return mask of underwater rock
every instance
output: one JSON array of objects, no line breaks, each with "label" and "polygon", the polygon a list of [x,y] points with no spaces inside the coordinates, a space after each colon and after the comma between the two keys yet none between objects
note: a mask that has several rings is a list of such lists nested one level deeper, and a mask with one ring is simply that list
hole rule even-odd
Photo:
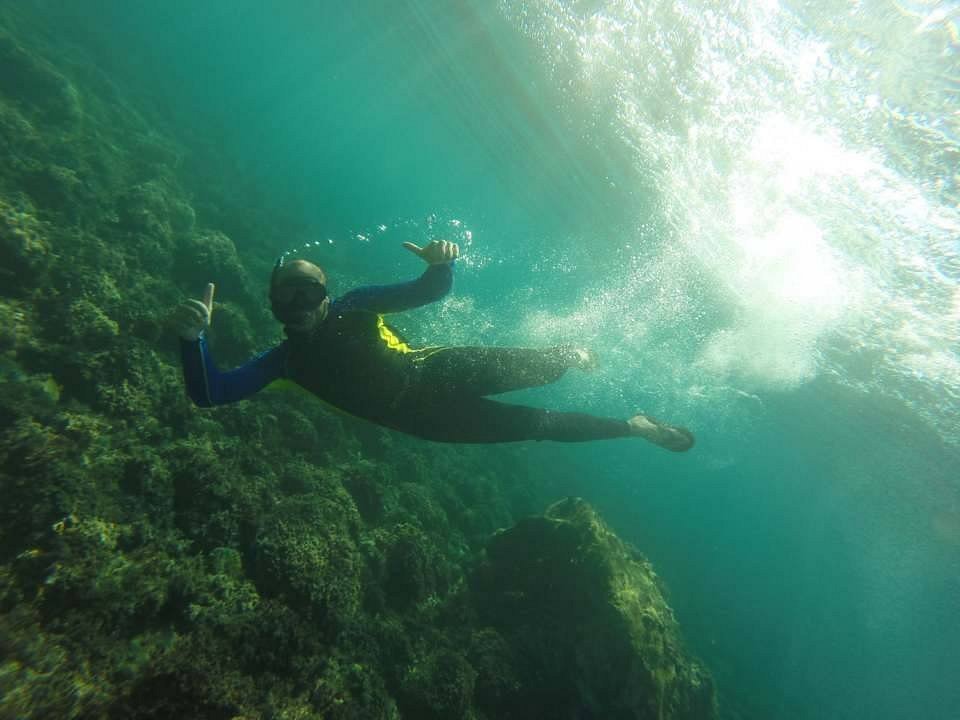
[{"label": "underwater rock", "polygon": [[280,431],[286,443],[291,449],[299,452],[308,453],[319,444],[319,437],[315,426],[305,414],[295,409],[287,407],[281,407],[277,417]]},{"label": "underwater rock", "polygon": [[71,304],[68,315],[68,331],[70,340],[95,348],[101,347],[119,335],[118,323],[106,315],[102,309],[87,299],[80,299]]},{"label": "underwater rock", "polygon": [[357,549],[355,538],[359,528],[359,516],[348,494],[342,488],[337,492],[314,493],[289,497],[278,503],[270,517],[266,519],[256,540],[255,559],[257,586],[263,594],[283,596],[287,602],[301,611],[310,613],[330,627],[336,627],[351,618],[359,608],[361,594],[360,579],[363,561]]},{"label": "underwater rock", "polygon": [[530,518],[492,536],[485,561],[472,578],[476,606],[483,621],[498,630],[524,662],[520,672],[524,691],[485,711],[495,717],[614,718],[687,720],[715,718],[717,711],[713,682],[707,671],[682,651],[677,624],[663,597],[650,564],[615,536],[586,502],[573,498],[553,504],[543,517]]},{"label": "underwater rock", "polygon": [[418,528],[408,523],[399,523],[393,527],[377,529],[371,534],[378,553],[367,557],[367,561],[375,574],[377,589],[383,593],[385,603],[394,610],[403,611],[432,597],[437,598],[447,592],[450,582],[450,571],[444,557],[426,534]]},{"label": "underwater rock", "polygon": [[156,179],[127,188],[117,199],[117,214],[120,229],[127,234],[126,241],[139,257],[142,264],[153,272],[164,272],[170,265],[175,248],[176,226],[183,222],[180,201],[174,199],[176,192],[163,182]]},{"label": "underwater rock", "polygon": [[426,720],[442,720],[473,717],[471,711],[477,673],[463,656],[453,651],[442,651],[428,656],[408,667],[403,679],[402,690],[398,703],[404,717]]},{"label": "underwater rock", "polygon": [[445,536],[449,532],[450,522],[443,508],[437,501],[436,495],[429,486],[419,484],[415,482],[402,482],[397,484],[394,495],[396,506],[391,509],[391,515],[396,518],[415,525],[424,531],[436,536]]},{"label": "underwater rock", "polygon": [[362,459],[355,463],[341,466],[343,473],[342,482],[354,501],[363,519],[369,523],[377,522],[383,517],[385,510],[385,488],[388,487],[392,478],[389,473],[389,466]]},{"label": "underwater rock", "polygon": [[[36,166],[35,157],[42,152],[43,144],[43,139],[36,129],[16,106],[0,99],[0,152],[6,161],[7,169],[14,173]],[[15,183],[10,183],[8,177],[0,177],[0,183],[8,187],[16,188]]]},{"label": "underwater rock", "polygon": [[0,277],[3,281],[4,288],[26,288],[36,284],[36,276],[49,260],[50,247],[45,235],[44,226],[35,216],[32,208],[25,199],[16,205],[7,202],[0,197]]},{"label": "underwater rock", "polygon": [[62,638],[48,635],[42,631],[36,611],[17,590],[15,580],[4,567],[0,566],[0,677],[0,718],[79,717],[92,706],[102,706],[112,689],[102,678],[93,679],[86,664],[74,654]]},{"label": "underwater rock", "polygon": [[168,198],[169,192],[160,181],[151,181],[132,186],[118,198],[119,219],[125,228],[142,232],[155,232],[162,235],[169,235],[171,231],[169,206],[172,201]]},{"label": "underwater rock", "polygon": [[[139,178],[155,178],[159,177],[174,178],[182,160],[182,152],[171,139],[160,134],[150,127],[130,139],[130,151],[128,159],[133,176]],[[193,208],[185,202],[172,197],[169,206],[171,224],[176,231],[188,231],[192,229],[195,216]],[[104,88],[109,88],[109,80],[105,78],[101,80]]]},{"label": "underwater rock", "polygon": [[326,662],[319,677],[315,680],[314,689],[310,696],[311,705],[319,717],[329,720],[400,720],[394,701],[388,696],[381,679],[374,668],[360,662],[345,662],[335,657]]},{"label": "underwater rock", "polygon": [[487,627],[474,632],[469,641],[467,658],[477,674],[475,686],[475,702],[481,708],[501,708],[506,706],[511,698],[520,690],[520,683],[516,671],[516,659],[513,651],[502,635],[492,628]]},{"label": "underwater rock", "polygon": [[30,53],[5,32],[0,32],[0,93],[14,101],[24,109],[29,109],[44,121],[57,124],[78,122],[82,114],[78,91],[70,82],[45,60]]},{"label": "underwater rock", "polygon": [[16,352],[29,340],[30,336],[29,308],[21,303],[0,300],[0,357],[9,354],[11,358],[15,356]]},{"label": "underwater rock", "polygon": [[24,188],[39,207],[61,213],[73,221],[78,217],[84,188],[83,182],[74,169],[54,164],[42,166],[24,175],[22,182]]},{"label": "underwater rock", "polygon": [[237,298],[248,294],[250,284],[248,275],[239,258],[234,242],[226,235],[220,232],[208,230],[185,235],[181,240],[177,256],[177,273],[183,283],[194,292],[199,292],[207,282],[217,283],[218,297],[229,298]]},{"label": "underwater rock", "polygon": [[171,226],[175,233],[188,234],[192,232],[194,228],[196,220],[196,215],[192,206],[182,199],[172,198],[168,208]]}]

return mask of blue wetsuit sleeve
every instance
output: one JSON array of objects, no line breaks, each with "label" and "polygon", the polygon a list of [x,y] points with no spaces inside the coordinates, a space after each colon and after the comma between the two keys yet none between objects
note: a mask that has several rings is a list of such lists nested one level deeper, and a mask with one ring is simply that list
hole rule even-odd
[{"label": "blue wetsuit sleeve", "polygon": [[272,381],[285,375],[286,344],[282,344],[264,352],[234,370],[222,372],[217,369],[209,353],[205,337],[201,335],[197,341],[181,340],[181,354],[185,383],[188,395],[200,407],[210,407],[238,401],[253,395]]},{"label": "blue wetsuit sleeve", "polygon": [[430,265],[418,279],[409,282],[382,286],[365,286],[351,291],[336,301],[336,310],[341,311],[366,311],[378,313],[394,313],[419,307],[440,299],[448,293],[452,286],[453,277],[452,262]]}]

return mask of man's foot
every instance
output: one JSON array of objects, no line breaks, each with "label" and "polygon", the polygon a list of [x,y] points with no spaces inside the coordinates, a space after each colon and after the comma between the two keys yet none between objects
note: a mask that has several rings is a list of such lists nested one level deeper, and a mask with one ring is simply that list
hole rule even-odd
[{"label": "man's foot", "polygon": [[692,433],[685,428],[666,424],[648,415],[638,414],[627,421],[635,435],[643,438],[666,449],[676,452],[688,451],[693,446],[695,441]]}]

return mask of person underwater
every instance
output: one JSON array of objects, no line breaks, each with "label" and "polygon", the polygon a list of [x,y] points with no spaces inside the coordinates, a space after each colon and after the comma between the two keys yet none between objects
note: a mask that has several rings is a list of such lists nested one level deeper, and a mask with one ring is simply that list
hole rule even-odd
[{"label": "person underwater", "polygon": [[672,451],[688,451],[695,442],[691,432],[642,414],[623,420],[530,407],[493,400],[487,396],[553,383],[572,368],[590,370],[597,364],[591,351],[567,345],[548,348],[409,346],[385,321],[383,316],[427,305],[444,297],[450,290],[459,247],[453,242],[434,240],[422,248],[410,242],[403,245],[429,265],[417,280],[392,285],[359,287],[334,300],[328,295],[326,274],[317,264],[281,255],[272,272],[269,295],[273,314],[284,326],[287,339],[230,372],[217,369],[206,342],[205,332],[210,325],[215,285],[208,284],[202,300],[191,299],[176,307],[171,323],[179,336],[187,395],[200,407],[212,407],[248,398],[277,379],[290,379],[337,409],[386,427],[432,441],[466,443],[492,443],[537,440],[576,442],[635,436]]}]

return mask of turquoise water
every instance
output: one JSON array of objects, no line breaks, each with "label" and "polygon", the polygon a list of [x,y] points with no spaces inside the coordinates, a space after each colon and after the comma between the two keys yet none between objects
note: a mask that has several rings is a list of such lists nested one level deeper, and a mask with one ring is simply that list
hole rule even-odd
[{"label": "turquoise water", "polygon": [[296,243],[322,241],[335,293],[359,284],[412,277],[420,266],[399,244],[447,237],[462,245],[455,293],[439,307],[417,312],[398,323],[413,339],[436,342],[542,345],[573,342],[591,345],[603,361],[599,370],[514,399],[623,417],[640,408],[694,429],[699,445],[682,457],[630,442],[526,447],[531,476],[546,477],[558,494],[580,494],[651,558],[667,585],[688,641],[717,675],[726,709],[745,718],[957,718],[960,714],[960,304],[960,5],[953,3],[839,2],[470,2],[370,2],[335,9],[332,3],[176,2],[142,4],[87,2],[65,11],[105,69],[134,84],[174,127],[187,126],[211,156],[232,158],[238,185],[260,184],[267,206],[299,228],[285,248],[250,242],[241,251],[264,262]]}]

